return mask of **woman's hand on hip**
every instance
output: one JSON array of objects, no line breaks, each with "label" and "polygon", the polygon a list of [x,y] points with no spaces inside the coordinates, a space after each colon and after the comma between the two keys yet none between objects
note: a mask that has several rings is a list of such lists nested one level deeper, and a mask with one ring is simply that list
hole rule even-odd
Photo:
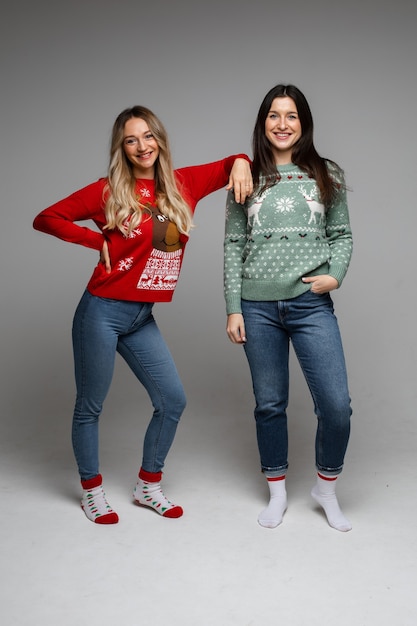
[{"label": "woman's hand on hip", "polygon": [[109,254],[107,241],[105,240],[101,251],[100,254],[100,259],[101,263],[105,266],[106,273],[111,273],[111,269],[110,256]]},{"label": "woman's hand on hip", "polygon": [[233,314],[229,314],[227,318],[227,324],[226,331],[229,338],[232,343],[239,344],[244,344],[246,341],[245,327],[243,315],[239,313],[235,313]]}]

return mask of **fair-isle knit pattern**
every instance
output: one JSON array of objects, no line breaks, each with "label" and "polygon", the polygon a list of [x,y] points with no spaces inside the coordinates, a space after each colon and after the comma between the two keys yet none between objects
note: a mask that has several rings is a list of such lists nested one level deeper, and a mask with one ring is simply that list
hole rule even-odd
[{"label": "fair-isle knit pattern", "polygon": [[250,198],[243,206],[237,203],[229,192],[226,209],[226,220],[224,274],[224,292],[228,314],[241,312],[241,298],[253,301],[277,301],[296,297],[310,289],[310,285],[302,282],[302,277],[327,274],[336,278],[340,287],[349,265],[352,252],[352,239],[343,174],[332,165],[328,165],[332,175],[340,185],[336,200],[327,210],[320,204],[317,183],[295,164],[279,166],[280,181],[261,195]]},{"label": "fair-isle knit pattern", "polygon": [[[117,229],[106,229],[105,203],[107,179],[101,178],[47,208],[36,217],[33,224],[35,229],[58,237],[63,240],[84,246],[101,252],[105,238],[110,250],[112,271],[107,273],[103,263],[97,263],[87,286],[88,292],[98,297],[139,302],[168,302],[172,299],[182,265],[188,237],[183,234],[175,237],[176,244],[173,248],[171,241],[167,249],[167,242],[156,224],[158,219],[155,179],[136,179],[135,193],[155,211],[153,219],[143,219],[139,226],[126,237]],[[193,214],[200,199],[226,186],[236,157],[248,160],[246,155],[238,154],[210,163],[175,170],[175,177],[182,196]],[[94,222],[97,228],[91,228],[78,222]]]}]

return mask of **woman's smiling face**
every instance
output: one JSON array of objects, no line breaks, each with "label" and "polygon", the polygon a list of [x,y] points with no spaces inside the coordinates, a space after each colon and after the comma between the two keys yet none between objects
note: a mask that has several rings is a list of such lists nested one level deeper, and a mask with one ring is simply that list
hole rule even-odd
[{"label": "woman's smiling face", "polygon": [[123,148],[126,156],[133,166],[133,173],[136,178],[143,178],[150,179],[154,178],[154,166],[159,154],[159,147],[155,139],[146,122],[141,118],[134,117],[125,122],[124,131]]},{"label": "woman's smiling face", "polygon": [[276,164],[282,164],[291,163],[293,148],[300,138],[302,134],[302,130],[296,105],[292,98],[286,96],[275,98],[272,103],[270,110],[265,121],[265,135],[271,146],[275,158]]}]

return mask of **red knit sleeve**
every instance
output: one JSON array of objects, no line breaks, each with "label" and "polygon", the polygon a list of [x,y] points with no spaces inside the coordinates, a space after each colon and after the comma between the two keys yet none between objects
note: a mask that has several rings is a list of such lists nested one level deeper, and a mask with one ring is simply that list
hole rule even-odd
[{"label": "red knit sleeve", "polygon": [[250,162],[249,157],[245,154],[232,155],[221,160],[206,164],[187,167],[176,170],[176,174],[180,190],[184,198],[188,203],[193,212],[197,202],[206,196],[226,186],[229,180],[229,176],[235,160],[238,158],[242,158]]},{"label": "red knit sleeve", "polygon": [[82,245],[97,250],[101,250],[103,245],[103,235],[89,227],[81,226],[74,222],[89,220],[93,220],[101,231],[105,224],[104,207],[104,191],[106,179],[99,180],[77,191],[42,211],[34,220],[33,227],[37,230],[57,237],[65,241]]}]

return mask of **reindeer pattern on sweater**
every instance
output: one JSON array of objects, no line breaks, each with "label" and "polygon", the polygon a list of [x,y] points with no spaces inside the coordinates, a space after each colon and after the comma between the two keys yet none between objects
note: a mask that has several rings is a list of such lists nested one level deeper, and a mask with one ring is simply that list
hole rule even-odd
[{"label": "reindeer pattern on sweater", "polygon": [[336,278],[340,287],[349,265],[352,251],[352,239],[343,174],[338,170],[331,171],[340,185],[337,200],[326,210],[320,199],[317,183],[296,165],[279,166],[281,178],[279,182],[259,195],[253,197],[243,206],[237,204],[229,193],[226,208],[224,284],[227,313],[240,312],[240,298],[251,300],[279,300],[293,298],[309,289],[309,285],[302,282],[302,277],[328,273]]}]

